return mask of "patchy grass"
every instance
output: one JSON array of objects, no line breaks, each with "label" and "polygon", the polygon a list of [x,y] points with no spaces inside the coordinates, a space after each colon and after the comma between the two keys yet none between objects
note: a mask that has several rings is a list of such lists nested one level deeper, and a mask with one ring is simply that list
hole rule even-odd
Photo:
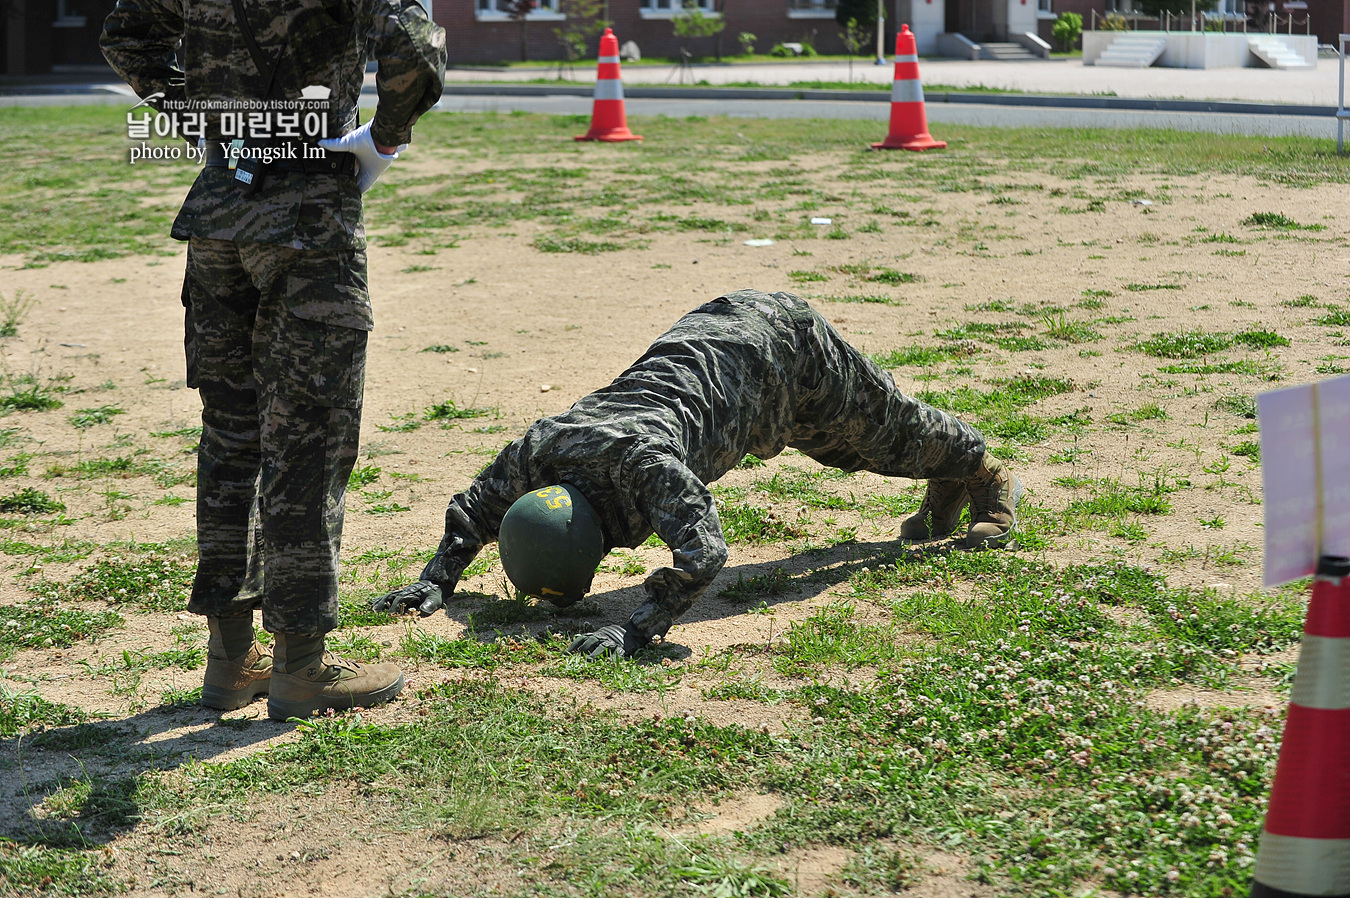
[{"label": "patchy grass", "polygon": [[[101,846],[113,828],[131,849],[157,839],[198,883],[213,821],[248,821],[258,807],[307,807],[323,792],[369,834],[404,833],[519,879],[502,890],[543,894],[783,896],[798,888],[788,864],[821,848],[844,852],[843,868],[818,887],[843,896],[921,892],[932,880],[923,858],[942,850],[993,895],[1245,895],[1282,719],[1247,703],[1246,688],[1287,689],[1292,670],[1265,657],[1297,642],[1304,602],[1298,589],[1256,593],[1179,585],[1255,578],[1258,459],[1252,394],[1271,379],[1337,368],[1350,317],[1335,286],[1320,300],[1281,279],[1280,248],[1325,241],[1299,220],[1197,217],[1178,232],[1161,216],[1122,246],[1107,235],[1118,204],[1145,194],[1180,207],[1212,174],[1296,189],[1350,183],[1350,167],[1321,141],[1150,132],[944,127],[947,154],[870,154],[875,122],[647,119],[645,146],[576,146],[577,117],[431,114],[418,123],[417,165],[393,169],[367,196],[373,241],[391,248],[390,271],[453,271],[472,242],[506,238],[544,253],[632,253],[623,259],[677,291],[687,289],[685,257],[641,254],[649,240],[737,252],[743,232],[792,242],[758,272],[766,287],[833,282],[820,306],[912,392],[975,423],[1026,472],[1019,551],[970,554],[898,545],[894,530],[920,503],[922,483],[877,489],[875,478],[746,457],[714,492],[735,566],[663,644],[626,661],[589,661],[562,654],[572,633],[623,617],[647,570],[670,561],[657,539],[604,560],[622,590],[564,613],[512,594],[489,551],[464,573],[482,592],[460,590],[432,624],[370,612],[368,598],[416,576],[437,535],[395,548],[351,543],[388,522],[360,515],[343,548],[341,629],[331,645],[354,658],[417,663],[408,693],[380,715],[335,714],[223,763],[188,759],[235,730],[266,735],[247,718],[222,718],[210,739],[144,743],[145,727],[81,723],[84,712],[44,699],[45,681],[0,697],[0,727],[22,753],[58,752],[78,763],[59,781],[22,780],[43,840],[0,839],[0,889],[26,895],[116,892]],[[15,589],[34,586],[38,600],[0,606],[0,654],[12,679],[51,669],[29,661],[109,632],[129,609],[177,613],[192,572],[189,548],[95,544],[98,527],[133,532],[185,513],[128,492],[182,478],[201,429],[179,426],[180,392],[156,431],[158,459],[123,429],[147,411],[126,385],[116,406],[99,405],[115,386],[90,355],[60,352],[62,372],[6,373],[0,396],[5,555]],[[1,110],[0,249],[30,266],[168,251],[162,234],[191,171],[128,165],[106,152],[125,133],[124,109]],[[529,408],[477,409],[431,397],[371,426],[383,432],[351,475],[352,509],[436,520],[446,496],[467,479]],[[91,653],[88,671],[126,683],[165,668],[180,681],[153,689],[171,719],[199,697],[200,630],[192,642]],[[1184,330],[1160,301],[1211,290],[1215,249],[1275,275],[1238,322],[1218,298],[1203,330]],[[449,327],[397,342],[399,365],[446,365],[421,352],[492,357],[507,349]],[[1070,280],[978,290],[959,282],[966,268],[1025,263],[1039,256]],[[695,835],[694,817],[748,794],[764,793],[778,810],[719,836]],[[1144,702],[1154,690],[1202,687],[1224,705],[1164,709]],[[728,614],[730,637],[705,650],[682,634],[704,614]],[[1032,243],[1030,223],[1061,210],[1094,227]],[[423,460],[427,484],[375,459],[397,451]],[[437,281],[443,291],[477,283],[466,273]],[[435,887],[449,895],[483,888],[477,880]],[[819,212],[844,224],[831,230],[807,224]],[[952,215],[948,197],[960,195],[974,214]]]},{"label": "patchy grass", "polygon": [[61,600],[100,601],[115,605],[131,604],[137,611],[176,612],[186,609],[188,593],[195,571],[195,559],[151,552],[144,555],[127,558],[102,559],[84,568],[64,583],[47,580],[38,581],[33,588],[40,595]]}]

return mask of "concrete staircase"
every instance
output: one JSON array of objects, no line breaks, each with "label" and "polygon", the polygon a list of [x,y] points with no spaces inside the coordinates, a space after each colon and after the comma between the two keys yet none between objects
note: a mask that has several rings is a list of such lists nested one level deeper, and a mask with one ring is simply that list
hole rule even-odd
[{"label": "concrete staircase", "polygon": [[1115,39],[1107,49],[1101,53],[1094,64],[1098,66],[1133,68],[1151,67],[1162,54],[1166,46],[1165,38],[1157,36],[1134,34],[1125,32]]},{"label": "concrete staircase", "polygon": [[1314,69],[1316,63],[1309,63],[1300,55],[1294,52],[1282,41],[1269,35],[1258,35],[1249,38],[1248,44],[1253,54],[1273,69]]},{"label": "concrete staircase", "polygon": [[980,42],[980,58],[985,60],[1002,61],[1038,61],[1041,57],[1035,55],[1030,52],[1021,44],[1009,42]]}]

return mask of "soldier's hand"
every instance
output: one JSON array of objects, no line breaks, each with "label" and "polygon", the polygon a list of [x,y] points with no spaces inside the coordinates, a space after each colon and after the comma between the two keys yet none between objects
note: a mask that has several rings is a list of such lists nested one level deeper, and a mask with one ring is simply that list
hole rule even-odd
[{"label": "soldier's hand", "polygon": [[582,654],[594,659],[613,655],[622,658],[630,657],[648,644],[650,640],[631,624],[608,625],[592,633],[576,637],[568,646],[567,652],[571,654]]},{"label": "soldier's hand", "polygon": [[357,162],[357,184],[361,193],[367,192],[383,172],[397,159],[399,154],[407,145],[401,145],[393,154],[383,154],[376,146],[370,132],[371,120],[339,138],[328,138],[317,142],[325,151],[353,153]]},{"label": "soldier's hand", "polygon": [[415,608],[424,616],[434,613],[443,604],[443,590],[436,584],[426,580],[420,580],[412,584],[392,590],[386,594],[372,601],[372,610],[391,613],[402,613]]}]

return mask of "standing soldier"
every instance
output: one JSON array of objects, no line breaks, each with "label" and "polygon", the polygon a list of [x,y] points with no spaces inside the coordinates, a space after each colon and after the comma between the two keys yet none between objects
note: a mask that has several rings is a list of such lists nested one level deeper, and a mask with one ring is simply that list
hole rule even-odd
[{"label": "standing soldier", "polygon": [[[324,652],[324,634],[338,625],[338,562],[346,485],[357,454],[368,330],[372,330],[361,195],[407,146],[415,121],[441,97],[446,38],[416,0],[120,0],[105,24],[101,45],[107,60],[140,96],[166,110],[190,103],[193,112],[206,110],[205,164],[171,229],[173,238],[189,241],[184,288],[188,385],[201,391],[203,429],[198,456],[197,524],[199,559],[188,610],[206,616],[210,635],[202,705],[234,709],[269,691],[268,713],[276,720],[386,701],[403,689],[403,676],[395,665],[362,665]],[[378,61],[378,106],[371,120],[357,128],[357,107],[369,53]],[[325,114],[311,118],[299,137],[286,110],[312,98],[327,101]],[[246,588],[255,502],[260,534],[261,590]],[[271,658],[254,639],[253,612],[257,607],[276,644]]]},{"label": "standing soldier", "polygon": [[954,532],[965,508],[971,509],[965,548],[994,548],[1009,541],[1023,487],[987,450],[982,435],[955,417],[900,393],[891,377],[851,346],[810,305],[790,294],[742,290],[714,300],[682,318],[609,386],[582,398],[565,413],[536,421],[448,505],[443,540],[418,581],[375,600],[376,610],[417,609],[429,615],[452,593],[465,569],[485,543],[498,539],[504,571],[520,591],[566,607],[588,592],[596,566],[612,546],[638,547],[654,531],[673,551],[673,565],[655,570],[643,584],[648,597],[624,625],[610,625],[572,641],[569,651],[627,656],[666,633],[707,589],[729,555],[708,486],[749,454],[768,459],[790,446],[833,468],[929,480],[919,512],[902,523],[900,536],[911,541],[943,538]]}]

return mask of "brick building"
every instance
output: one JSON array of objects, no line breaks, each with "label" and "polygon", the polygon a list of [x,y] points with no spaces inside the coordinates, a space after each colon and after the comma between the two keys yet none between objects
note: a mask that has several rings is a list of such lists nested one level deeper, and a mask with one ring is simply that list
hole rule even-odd
[{"label": "brick building", "polygon": [[[680,10],[680,0],[606,0],[601,18],[610,22],[620,42],[635,41],[643,55],[678,58],[682,44],[695,56],[710,57],[721,55],[737,55],[740,51],[739,34],[754,33],[757,52],[766,52],[779,42],[808,42],[824,53],[843,53],[839,26],[835,21],[835,0],[691,0],[704,15],[720,17],[726,25],[717,37],[680,39],[674,34],[673,19]],[[522,24],[506,15],[507,0],[433,0],[434,19],[446,29],[450,63],[487,63],[521,59]],[[563,50],[556,33],[566,26],[567,0],[537,0],[537,7],[524,24],[525,52],[529,59],[550,60],[562,58]],[[593,36],[587,53],[593,58],[599,41]]]},{"label": "brick building", "polygon": [[[839,26],[834,20],[835,0],[693,0],[706,15],[721,17],[726,25],[717,37],[680,39],[674,33],[672,21],[682,0],[604,0],[603,17],[611,22],[621,42],[634,41],[645,56],[678,57],[682,45],[698,57],[733,56],[740,51],[739,34],[755,34],[755,50],[766,53],[776,43],[808,42],[824,53],[844,52]],[[97,45],[102,23],[116,0],[0,0],[0,74],[33,75],[89,67],[106,68]],[[957,31],[975,40],[1005,39],[1008,31],[1035,32],[1048,41],[1054,17],[1065,10],[1081,13],[1087,27],[1092,15],[1129,7],[1130,0],[884,0],[887,12],[885,45],[892,47],[896,23],[909,22],[920,38],[920,53],[935,53],[929,34]],[[423,0],[431,4],[435,20],[446,28],[450,65],[511,61],[521,58],[522,37],[528,59],[557,60],[564,54],[556,32],[567,27],[566,0],[544,0],[522,25],[506,15],[507,0]],[[1350,31],[1350,0],[1254,0],[1262,4],[1278,3],[1278,15],[1310,16],[1312,30],[1323,44],[1335,44],[1338,33]],[[1221,9],[1234,13],[1247,8],[1251,0],[1220,0]],[[593,59],[598,41],[592,38],[586,55]]]}]

